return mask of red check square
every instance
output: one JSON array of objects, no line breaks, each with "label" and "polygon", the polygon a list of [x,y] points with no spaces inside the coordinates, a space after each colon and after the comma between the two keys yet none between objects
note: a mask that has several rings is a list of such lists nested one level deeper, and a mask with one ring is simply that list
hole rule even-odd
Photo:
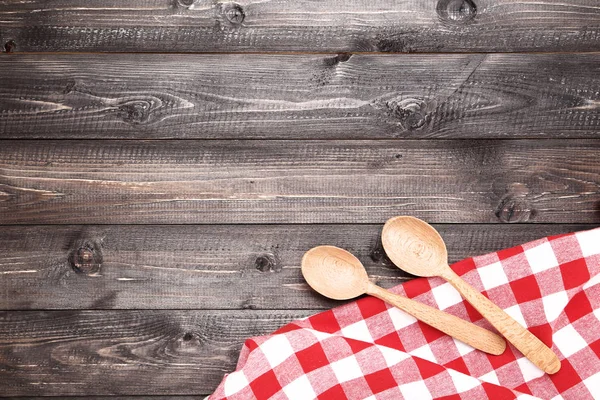
[{"label": "red check square", "polygon": [[590,275],[585,259],[578,259],[573,261],[566,263],[560,265],[560,270],[565,289],[570,289],[575,288],[584,284],[590,279]]},{"label": "red check square", "polygon": [[497,254],[500,261],[510,258],[516,255],[521,254],[525,251],[524,250],[522,246],[516,246],[514,247],[498,251]]},{"label": "red check square", "polygon": [[510,282],[510,286],[516,299],[518,303],[524,303],[533,300],[540,299],[542,296],[535,276],[531,275],[512,282]]},{"label": "red check square", "polygon": [[416,297],[431,290],[431,287],[428,280],[424,279],[415,279],[405,283],[403,286],[406,293],[407,297],[412,298]]},{"label": "red check square", "polygon": [[326,365],[330,363],[320,343],[315,343],[315,344],[307,348],[296,353],[296,356],[304,372],[307,373]]},{"label": "red check square", "polygon": [[328,333],[333,333],[338,332],[341,328],[332,310],[330,310],[317,314],[309,318],[310,323],[315,330]]},{"label": "red check square", "polygon": [[382,392],[390,388],[397,386],[396,381],[394,377],[391,373],[389,369],[385,368],[385,369],[379,371],[365,376],[366,380],[374,395],[375,394]]},{"label": "red check square", "polygon": [[371,296],[359,299],[356,303],[360,310],[362,317],[366,319],[376,315],[387,311],[387,307],[386,303],[381,300]]},{"label": "red check square", "polygon": [[279,392],[282,388],[280,384],[274,371],[270,369],[269,371],[255,379],[250,382],[250,386],[254,394],[258,398],[268,398]]},{"label": "red check square", "polygon": [[593,312],[593,309],[587,296],[585,292],[579,292],[571,299],[565,308],[564,312],[567,316],[570,322],[572,323],[585,316]]},{"label": "red check square", "polygon": [[556,387],[559,392],[563,392],[580,382],[582,380],[568,360],[562,360],[560,370],[556,374],[550,375],[550,378]]}]

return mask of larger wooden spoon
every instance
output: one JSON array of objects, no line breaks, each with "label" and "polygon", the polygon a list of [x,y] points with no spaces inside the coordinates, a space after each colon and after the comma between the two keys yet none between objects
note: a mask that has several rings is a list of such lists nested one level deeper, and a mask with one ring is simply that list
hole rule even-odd
[{"label": "larger wooden spoon", "polygon": [[332,246],[320,246],[307,251],[302,260],[302,272],[306,280],[311,287],[321,294],[332,299],[343,300],[354,298],[366,293],[374,296],[397,307],[418,319],[459,340],[485,352],[497,355],[504,352],[506,344],[503,338],[485,329],[452,315],[418,302],[390,292],[372,283],[368,278],[366,271],[360,261],[348,251]]},{"label": "larger wooden spoon", "polygon": [[533,363],[548,374],[556,373],[560,368],[561,364],[556,354],[535,336],[488,299],[465,282],[448,266],[446,245],[438,232],[431,226],[422,220],[412,217],[403,216],[389,219],[382,230],[382,244],[388,256],[397,266],[405,271],[415,275],[427,277],[439,276],[446,280],[504,336]]}]

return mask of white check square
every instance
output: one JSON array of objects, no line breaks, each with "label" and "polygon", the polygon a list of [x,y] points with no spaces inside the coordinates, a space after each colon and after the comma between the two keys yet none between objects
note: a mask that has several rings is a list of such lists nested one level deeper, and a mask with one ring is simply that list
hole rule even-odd
[{"label": "white check square", "polygon": [[461,302],[463,299],[456,289],[449,283],[445,283],[432,289],[432,293],[437,304],[439,309],[443,310]]},{"label": "white check square", "polygon": [[224,387],[224,392],[226,396],[230,396],[235,394],[247,387],[249,383],[242,370],[231,373],[225,378]]},{"label": "white check square", "polygon": [[308,329],[308,328],[305,330],[311,333],[315,336],[317,340],[321,342],[327,339],[332,337],[333,335],[329,333],[319,331],[312,329]]},{"label": "white check square", "polygon": [[307,376],[303,375],[284,387],[283,391],[287,397],[291,400],[298,400],[313,399],[317,397],[317,396]]},{"label": "white check square", "polygon": [[594,399],[599,399],[600,397],[600,372],[599,372],[584,380],[584,384]]},{"label": "white check square", "polygon": [[414,317],[394,307],[389,309],[388,308],[388,312],[393,324],[396,331],[398,331],[404,328],[413,324],[417,321]]},{"label": "white check square", "polygon": [[596,229],[594,230],[575,233],[582,251],[582,256],[586,257],[600,253],[600,230]]},{"label": "white check square", "polygon": [[462,393],[472,389],[480,385],[481,382],[476,378],[464,374],[459,372],[452,369],[447,370],[451,377],[455,387],[458,393]]},{"label": "white check square", "polygon": [[600,274],[597,274],[584,284],[583,289],[585,290],[595,285],[600,283]]},{"label": "white check square", "polygon": [[487,266],[479,268],[477,270],[485,290],[487,290],[506,284],[509,282],[507,277],[502,266],[501,262],[497,262]]},{"label": "white check square", "polygon": [[399,386],[400,391],[405,399],[410,399],[429,400],[433,399],[427,387],[423,381],[417,381],[406,384],[403,384]]},{"label": "white check square", "polygon": [[523,376],[525,382],[527,382],[537,378],[544,375],[544,371],[543,371],[536,366],[530,361],[526,358],[522,357],[517,360],[517,363],[520,369]]},{"label": "white check square", "polygon": [[453,340],[455,344],[460,355],[463,356],[475,350],[472,346],[468,345],[465,343],[454,338],[453,339]]},{"label": "white check square", "polygon": [[542,300],[545,314],[548,322],[552,322],[556,320],[561,313],[562,313],[569,301],[568,295],[565,291],[562,291],[543,297]]},{"label": "white check square", "polygon": [[341,331],[342,335],[345,337],[371,343],[375,342],[371,335],[365,320],[362,320],[355,323],[345,327]]},{"label": "white check square", "polygon": [[287,338],[283,335],[276,335],[264,342],[260,347],[261,351],[263,352],[269,363],[272,368],[276,367],[292,355],[294,351]]},{"label": "white check square", "polygon": [[415,356],[432,362],[437,363],[437,360],[434,355],[429,345],[425,345],[409,352],[412,356]]},{"label": "white check square", "polygon": [[504,310],[505,312],[515,320],[520,323],[523,327],[527,327],[527,325],[524,318],[520,308],[518,304]]},{"label": "white check square", "polygon": [[478,378],[481,381],[491,383],[497,385],[499,385],[499,379],[495,371],[493,370]]},{"label": "white check square", "polygon": [[572,325],[568,325],[553,334],[553,341],[565,357],[568,357],[576,353],[586,347],[587,343],[575,329]]},{"label": "white check square", "polygon": [[388,367],[391,367],[409,358],[408,354],[402,351],[383,346],[377,346],[381,352],[382,355],[385,360]]},{"label": "white check square", "polygon": [[342,383],[363,376],[363,373],[354,355],[332,363],[331,366],[338,381],[338,382]]},{"label": "white check square", "polygon": [[545,243],[525,251],[525,254],[533,272],[536,273],[556,267],[559,265],[551,245],[547,241]]}]

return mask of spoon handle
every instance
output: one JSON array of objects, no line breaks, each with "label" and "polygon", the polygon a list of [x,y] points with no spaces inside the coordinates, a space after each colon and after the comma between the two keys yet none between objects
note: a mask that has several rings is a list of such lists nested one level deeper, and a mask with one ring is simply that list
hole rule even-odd
[{"label": "spoon handle", "polygon": [[366,293],[372,295],[406,312],[421,321],[475,348],[490,354],[498,355],[503,353],[506,347],[506,343],[503,338],[481,327],[435,308],[426,305],[403,296],[392,293],[370,282]]},{"label": "spoon handle", "polygon": [[485,318],[511,343],[528,358],[531,362],[544,371],[549,374],[557,373],[560,368],[561,364],[556,354],[534,335],[491,301],[476,290],[462,279],[453,271],[449,268],[441,275]]}]

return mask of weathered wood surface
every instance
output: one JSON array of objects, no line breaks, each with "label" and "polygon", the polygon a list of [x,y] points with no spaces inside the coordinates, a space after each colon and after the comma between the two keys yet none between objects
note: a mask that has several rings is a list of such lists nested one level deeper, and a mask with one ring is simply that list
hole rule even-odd
[{"label": "weathered wood surface", "polygon": [[[89,396],[60,396],[60,400],[140,400],[140,396],[98,396],[93,395]],[[164,396],[144,395],[142,399],[157,400],[203,400],[209,393],[203,395],[183,396],[174,395],[176,396]],[[17,397],[1,397],[3,398],[13,400],[52,400],[51,398],[43,396],[26,396],[28,397],[19,396]]]},{"label": "weathered wood surface", "polygon": [[384,0],[373,2],[359,0],[335,1],[288,0],[284,1],[244,0],[236,3],[204,0],[106,0],[92,3],[82,0],[27,1],[5,1],[0,4],[0,39],[3,44],[12,41],[8,50],[31,52],[72,51],[131,52],[249,51],[453,52],[460,51],[510,52],[515,51],[600,51],[600,9],[596,0],[543,0],[532,2],[505,0]]},{"label": "weathered wood surface", "polygon": [[373,141],[3,141],[0,150],[0,224],[137,224],[160,223],[170,224],[213,223],[381,223],[393,215],[413,215],[436,223],[511,222],[600,223],[600,140],[432,141],[381,140]]},{"label": "weathered wood surface", "polygon": [[[95,396],[60,396],[60,400],[139,400],[141,396]],[[144,395],[142,398],[152,400],[203,400],[209,393],[204,394],[206,395],[182,396],[164,396]],[[13,400],[52,400],[48,397],[42,396],[26,397],[21,396],[17,397],[4,397],[2,398]]]},{"label": "weathered wood surface", "polygon": [[543,137],[600,138],[600,53],[578,54],[352,55],[150,55],[146,54],[92,55],[20,55],[0,58],[0,138],[133,139],[171,138],[224,139],[260,138],[281,139],[480,138],[532,138]]},{"label": "weathered wood surface", "polygon": [[[139,400],[141,396],[95,396],[60,396],[60,400]],[[204,394],[206,395],[182,396],[164,396],[144,395],[142,398],[152,400],[203,400],[209,393]],[[1,397],[3,398],[13,400],[51,400],[49,397],[41,396],[27,397],[20,396],[16,397]]]},{"label": "weathered wood surface", "polygon": [[289,321],[311,315],[314,311],[181,311],[140,310],[136,311],[60,311],[0,312],[0,393],[5,396],[29,396],[33,395],[56,396],[83,395],[192,395],[212,392],[226,373],[234,369],[241,346],[248,337],[270,333]]},{"label": "weathered wood surface", "polygon": [[[305,251],[315,246],[329,244],[348,249],[362,261],[371,277],[381,286],[390,287],[400,283],[408,276],[389,262],[380,244],[381,225],[275,225],[239,226],[212,225],[204,226],[6,226],[0,232],[0,310],[29,309],[325,309],[341,304],[314,293],[305,283],[300,271],[300,260]],[[596,225],[523,224],[513,225],[451,225],[436,225],[446,241],[451,262],[513,246],[546,236],[592,228]],[[92,251],[91,261],[85,263],[79,251]]]}]

